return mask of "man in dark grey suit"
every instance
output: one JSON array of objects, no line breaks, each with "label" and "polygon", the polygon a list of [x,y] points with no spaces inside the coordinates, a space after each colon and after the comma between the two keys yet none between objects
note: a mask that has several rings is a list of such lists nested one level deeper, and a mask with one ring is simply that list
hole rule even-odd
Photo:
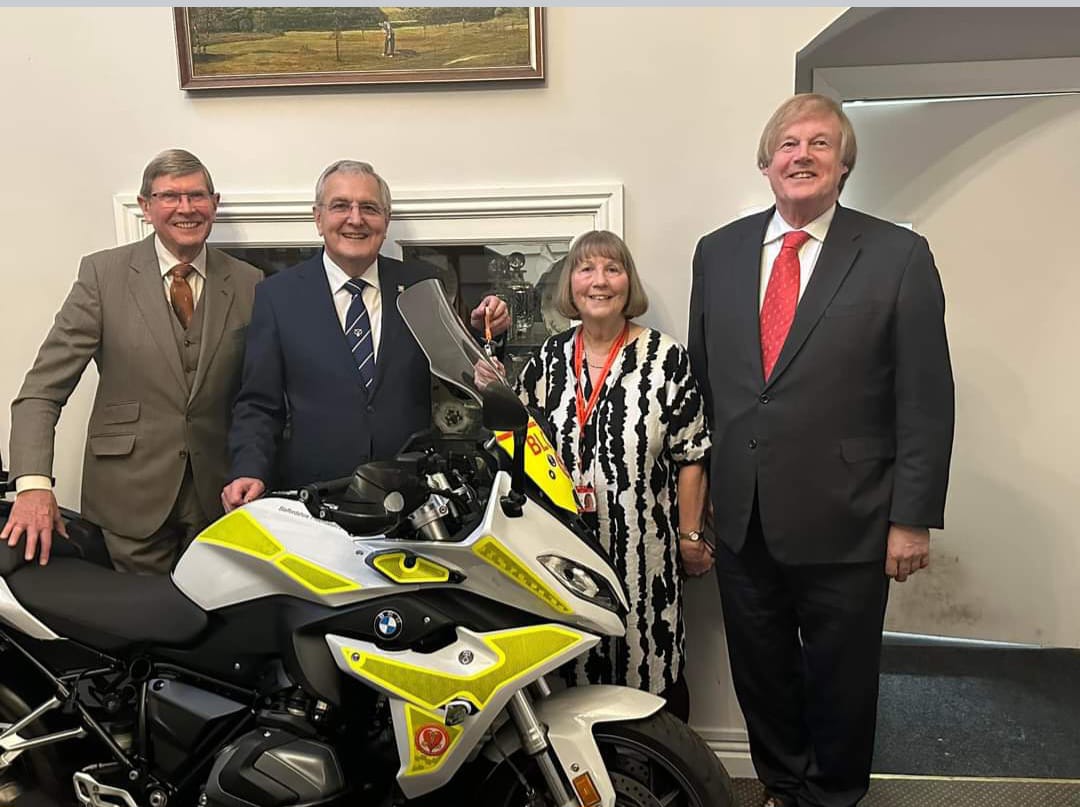
[{"label": "man in dark grey suit", "polygon": [[65,535],[51,481],[55,428],[60,412],[92,358],[98,367],[99,381],[88,430],[82,481],[82,514],[102,527],[114,566],[132,572],[168,572],[179,553],[200,530],[221,514],[220,494],[227,467],[226,439],[230,407],[238,386],[246,331],[260,270],[206,245],[220,200],[206,167],[190,152],[172,148],[153,158],[144,171],[138,202],[155,233],[140,241],[89,255],[82,260],[78,276],[11,407],[11,477],[16,479],[17,498],[0,537],[13,546],[25,537],[25,557],[47,563],[55,530]]},{"label": "man in dark grey suit", "polygon": [[712,427],[711,492],[717,537],[716,560],[734,685],[747,723],[753,762],[768,792],[766,803],[785,807],[851,807],[868,789],[874,735],[881,634],[890,577],[900,582],[929,563],[929,529],[942,526],[953,430],[954,390],[944,324],[944,299],[939,276],[926,240],[911,231],[838,205],[839,194],[856,161],[855,131],[837,103],[820,95],[799,95],[785,102],[764,127],[757,160],[775,195],[775,208],[737,221],[700,239],[694,259],[689,331],[690,358],[707,398]]}]

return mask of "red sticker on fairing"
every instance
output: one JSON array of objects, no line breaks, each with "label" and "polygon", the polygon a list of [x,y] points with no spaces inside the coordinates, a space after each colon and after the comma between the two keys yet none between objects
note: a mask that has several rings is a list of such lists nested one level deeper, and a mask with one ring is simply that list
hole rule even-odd
[{"label": "red sticker on fairing", "polygon": [[415,736],[415,747],[423,754],[427,756],[438,757],[443,755],[448,749],[450,742],[450,737],[445,728],[437,724],[427,724],[418,729]]}]

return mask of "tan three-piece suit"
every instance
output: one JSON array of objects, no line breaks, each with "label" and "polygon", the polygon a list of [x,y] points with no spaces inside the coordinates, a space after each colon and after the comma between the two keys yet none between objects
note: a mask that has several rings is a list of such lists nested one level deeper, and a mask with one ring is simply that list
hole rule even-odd
[{"label": "tan three-piece suit", "polygon": [[206,279],[189,329],[180,327],[166,297],[153,235],[138,242],[83,257],[77,278],[12,406],[11,477],[52,474],[55,427],[62,409],[90,360],[95,360],[100,378],[87,432],[82,487],[82,514],[110,532],[136,540],[154,536],[177,506],[183,484],[190,509],[201,509],[207,523],[221,514],[220,496],[227,470],[226,440],[232,403],[239,384],[246,328],[250,319],[255,284],[263,277],[259,270],[215,248],[207,247]]}]

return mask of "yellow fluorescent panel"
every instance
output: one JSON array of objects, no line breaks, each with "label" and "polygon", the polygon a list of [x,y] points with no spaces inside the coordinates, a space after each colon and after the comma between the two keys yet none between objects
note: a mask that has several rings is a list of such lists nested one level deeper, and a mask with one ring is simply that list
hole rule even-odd
[{"label": "yellow fluorescent panel", "polygon": [[543,625],[494,633],[483,637],[483,642],[497,657],[495,664],[475,674],[461,675],[415,666],[387,657],[343,647],[348,665],[357,676],[377,684],[411,702],[433,711],[454,699],[466,699],[482,710],[501,689],[571,648],[582,640],[582,634],[561,626]]},{"label": "yellow fluorescent panel", "polygon": [[254,517],[244,510],[237,510],[212,524],[197,537],[196,541],[216,545],[252,556],[272,564],[281,572],[316,594],[329,594],[360,589],[359,585],[310,561],[284,551],[284,547],[267,532]]},{"label": "yellow fluorescent panel", "polygon": [[493,566],[517,584],[528,591],[558,613],[565,614],[573,614],[572,609],[526,565],[492,536],[485,536],[473,546],[473,553]]},{"label": "yellow fluorescent panel", "polygon": [[372,560],[372,564],[385,576],[394,582],[402,584],[431,583],[443,583],[448,581],[450,576],[449,570],[436,562],[420,557],[414,557],[414,565],[410,567],[406,566],[405,562],[408,556],[405,552],[394,552],[380,555]]}]

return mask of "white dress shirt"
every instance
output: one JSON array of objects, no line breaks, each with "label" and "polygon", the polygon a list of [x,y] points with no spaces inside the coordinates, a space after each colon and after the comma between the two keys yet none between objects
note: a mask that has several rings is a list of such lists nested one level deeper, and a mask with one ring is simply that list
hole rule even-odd
[{"label": "white dress shirt", "polygon": [[761,257],[759,300],[759,311],[763,304],[773,265],[781,249],[783,236],[788,232],[800,229],[811,236],[799,250],[800,272],[799,301],[803,295],[815,266],[836,209],[835,204],[803,228],[794,228],[785,221],[778,210],[775,211],[765,232]]},{"label": "white dress shirt", "polygon": [[[362,295],[362,299],[369,316],[373,353],[377,362],[379,350],[381,333],[381,292],[377,258],[359,278],[367,283]],[[353,293],[344,285],[352,278],[332,260],[324,249],[323,262],[342,333],[346,327],[346,317]]]}]

